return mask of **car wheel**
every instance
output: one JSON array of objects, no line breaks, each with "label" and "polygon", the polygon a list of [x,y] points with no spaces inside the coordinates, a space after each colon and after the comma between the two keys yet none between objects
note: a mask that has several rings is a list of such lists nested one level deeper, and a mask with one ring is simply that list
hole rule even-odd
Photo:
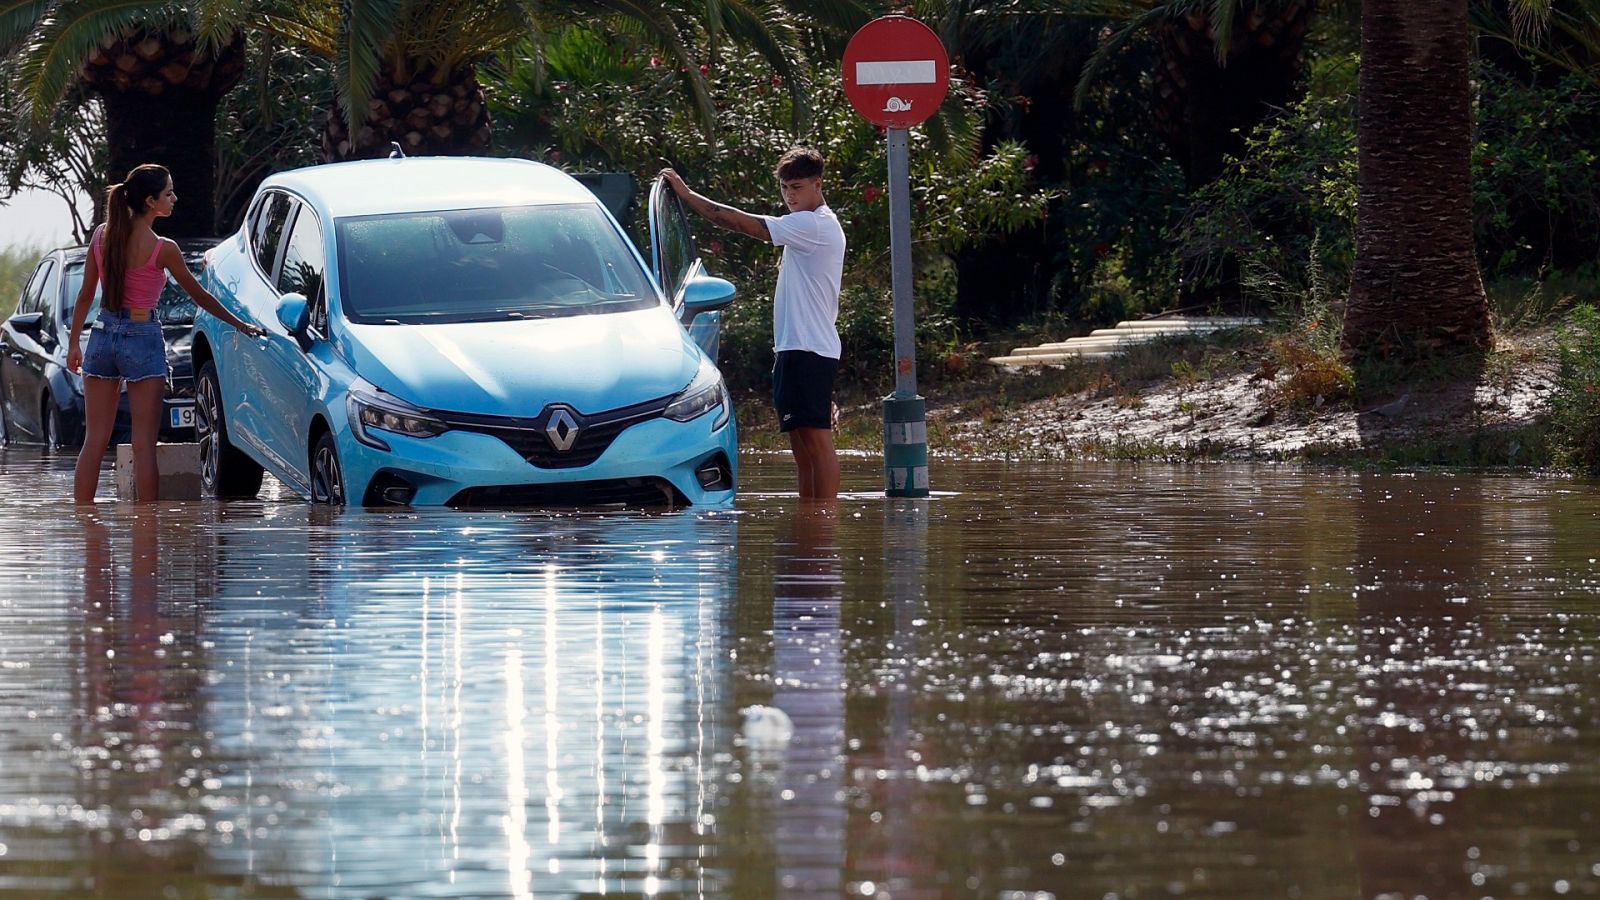
[{"label": "car wheel", "polygon": [[46,392],[43,402],[43,413],[41,417],[44,428],[44,441],[47,451],[55,452],[66,448],[61,416],[58,408],[50,395]]},{"label": "car wheel", "polygon": [[205,492],[218,498],[231,499],[254,498],[259,492],[263,478],[263,468],[231,444],[222,408],[220,386],[214,363],[208,362],[202,369],[196,382],[195,433],[200,452],[202,486]]},{"label": "car wheel", "polygon": [[312,499],[314,503],[341,506],[345,505],[345,490],[335,441],[331,433],[323,432],[312,451],[310,471]]}]

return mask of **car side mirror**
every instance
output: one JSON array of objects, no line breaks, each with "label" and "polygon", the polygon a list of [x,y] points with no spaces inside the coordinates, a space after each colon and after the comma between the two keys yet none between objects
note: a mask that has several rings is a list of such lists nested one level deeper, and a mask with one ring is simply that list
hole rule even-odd
[{"label": "car side mirror", "polygon": [[27,335],[36,340],[40,339],[44,313],[40,312],[18,313],[9,318],[8,323],[14,331]]},{"label": "car side mirror", "polygon": [[297,292],[290,292],[281,296],[277,310],[277,316],[280,323],[291,335],[298,336],[304,333],[309,323],[309,307],[307,297]]},{"label": "car side mirror", "polygon": [[683,291],[683,299],[680,316],[682,322],[687,325],[698,315],[724,309],[734,302],[736,291],[734,285],[727,280],[707,275],[699,275],[686,282]]}]

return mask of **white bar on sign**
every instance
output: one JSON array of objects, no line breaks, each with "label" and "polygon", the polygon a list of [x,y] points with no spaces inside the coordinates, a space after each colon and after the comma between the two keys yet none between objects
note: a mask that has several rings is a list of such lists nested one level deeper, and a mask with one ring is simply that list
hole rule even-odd
[{"label": "white bar on sign", "polygon": [[857,62],[856,82],[861,85],[911,84],[931,84],[937,82],[937,74],[934,60],[909,60],[905,61]]}]

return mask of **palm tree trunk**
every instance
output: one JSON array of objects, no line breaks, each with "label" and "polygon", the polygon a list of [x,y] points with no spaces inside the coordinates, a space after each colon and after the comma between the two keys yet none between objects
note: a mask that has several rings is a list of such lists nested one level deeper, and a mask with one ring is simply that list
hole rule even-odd
[{"label": "palm tree trunk", "polygon": [[1361,60],[1358,129],[1358,207],[1355,262],[1343,333],[1344,351],[1356,360],[1392,357],[1412,358],[1487,348],[1490,339],[1487,301],[1475,255],[1470,157],[1473,121],[1469,76],[1468,0],[1365,0],[1362,6]]},{"label": "palm tree trunk", "polygon": [[482,155],[489,149],[491,136],[487,106],[474,68],[469,65],[442,75],[414,64],[393,66],[383,72],[375,86],[363,126],[352,137],[346,129],[343,111],[335,108],[326,124],[322,140],[324,157],[329,161],[385,157],[396,142],[407,155]]},{"label": "palm tree trunk", "polygon": [[[82,67],[84,85],[101,98],[105,113],[108,183],[118,182],[140,163],[159,163],[170,170],[179,202],[160,230],[167,236],[177,238],[213,235],[215,217],[215,115],[220,98],[237,83],[244,66],[244,39],[242,34],[215,53],[200,51],[193,36],[182,31],[109,36]],[[101,218],[103,197],[95,197],[97,219]]]}]

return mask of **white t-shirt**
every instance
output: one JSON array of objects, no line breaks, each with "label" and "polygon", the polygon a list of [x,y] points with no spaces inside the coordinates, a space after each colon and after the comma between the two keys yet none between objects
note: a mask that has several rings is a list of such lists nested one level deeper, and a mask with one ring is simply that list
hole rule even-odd
[{"label": "white t-shirt", "polygon": [[835,360],[841,356],[841,345],[836,326],[846,243],[841,224],[831,209],[824,204],[813,211],[800,211],[779,217],[763,216],[773,243],[784,248],[774,295],[774,351],[806,350]]}]

